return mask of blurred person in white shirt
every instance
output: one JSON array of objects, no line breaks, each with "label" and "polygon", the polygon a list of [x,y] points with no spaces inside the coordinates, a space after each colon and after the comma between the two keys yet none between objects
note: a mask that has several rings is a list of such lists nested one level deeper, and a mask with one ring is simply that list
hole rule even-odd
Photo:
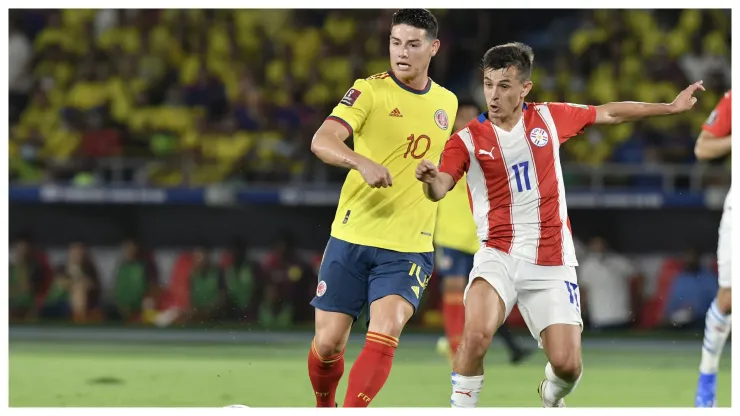
[{"label": "blurred person in white shirt", "polygon": [[15,122],[19,118],[21,113],[28,103],[29,95],[32,84],[30,68],[34,55],[31,43],[27,36],[22,30],[21,23],[18,18],[11,17],[9,23],[10,27],[9,40],[9,49],[8,74],[10,98],[10,116],[11,122]]},{"label": "blurred person in white shirt", "polygon": [[637,307],[639,300],[632,293],[632,283],[633,279],[641,280],[630,261],[625,257],[610,250],[602,237],[595,237],[589,242],[587,254],[578,271],[578,280],[581,286],[583,303],[585,303],[591,327],[596,330],[625,329],[631,327],[636,318]]}]

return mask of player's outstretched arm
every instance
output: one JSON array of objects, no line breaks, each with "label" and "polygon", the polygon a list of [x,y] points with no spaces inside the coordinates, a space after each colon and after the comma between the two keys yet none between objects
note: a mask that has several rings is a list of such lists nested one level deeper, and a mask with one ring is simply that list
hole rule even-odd
[{"label": "player's outstretched arm", "polygon": [[444,172],[440,172],[435,164],[427,160],[422,160],[416,170],[416,178],[423,183],[422,187],[425,195],[431,201],[436,202],[444,198],[448,191],[454,186],[455,182],[453,178],[450,174]]},{"label": "player's outstretched arm", "polygon": [[327,119],[319,128],[312,139],[311,150],[315,155],[325,163],[335,166],[358,170],[369,185],[376,188],[392,186],[392,178],[387,168],[355,152],[347,146],[345,142],[349,137],[349,132],[347,128],[339,122],[332,119]]},{"label": "player's outstretched arm", "polygon": [[724,156],[730,153],[731,149],[731,135],[723,137],[717,137],[712,133],[706,130],[702,130],[695,145],[694,151],[695,155],[698,160],[710,160]]},{"label": "player's outstretched arm", "polygon": [[614,102],[595,107],[596,113],[594,124],[618,124],[648,117],[661,116],[681,113],[690,110],[698,100],[693,95],[699,90],[704,91],[703,81],[699,81],[690,85],[680,93],[672,103],[653,103],[631,102]]}]

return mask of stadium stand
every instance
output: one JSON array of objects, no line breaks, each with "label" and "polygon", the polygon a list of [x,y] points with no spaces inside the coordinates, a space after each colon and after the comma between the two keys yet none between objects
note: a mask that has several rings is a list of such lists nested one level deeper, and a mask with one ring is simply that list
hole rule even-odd
[{"label": "stadium stand", "polygon": [[[11,179],[19,183],[72,181],[76,185],[124,182],[168,186],[193,186],[225,182],[246,183],[300,180],[337,180],[342,172],[325,170],[307,152],[311,133],[354,79],[387,70],[386,45],[389,11],[315,11],[295,13],[291,10],[188,11],[168,10],[77,10],[16,12],[12,15],[11,51],[20,60],[11,72]],[[702,77],[708,90],[700,100],[701,110],[683,116],[596,130],[565,148],[564,160],[581,164],[692,163],[692,140],[701,122],[729,83],[729,14],[719,10],[557,11],[559,22],[576,21],[578,25],[551,24],[542,11],[533,11],[517,30],[504,25],[492,27],[468,10],[440,12],[443,50],[433,62],[432,77],[461,96],[476,96],[479,83],[476,63],[485,47],[511,39],[512,31],[534,46],[537,53],[534,81],[539,85],[532,98],[539,101],[564,100],[589,104],[617,100],[672,100],[683,85]]]}]

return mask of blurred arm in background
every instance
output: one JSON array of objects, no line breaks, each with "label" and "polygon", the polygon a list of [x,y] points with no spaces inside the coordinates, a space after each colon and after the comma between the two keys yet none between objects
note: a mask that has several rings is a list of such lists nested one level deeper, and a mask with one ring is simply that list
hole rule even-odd
[{"label": "blurred arm in background", "polygon": [[703,130],[698,137],[694,150],[696,158],[700,160],[710,160],[725,156],[731,152],[731,134],[724,137],[717,137],[710,132]]},{"label": "blurred arm in background", "polygon": [[699,136],[694,149],[695,156],[700,160],[709,160],[725,156],[731,152],[731,91],[727,91],[706,120],[702,127],[702,131]]}]

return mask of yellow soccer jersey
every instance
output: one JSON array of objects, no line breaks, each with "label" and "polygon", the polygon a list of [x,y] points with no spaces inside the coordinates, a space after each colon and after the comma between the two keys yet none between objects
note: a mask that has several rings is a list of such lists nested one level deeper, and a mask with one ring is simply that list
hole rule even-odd
[{"label": "yellow soccer jersey", "polygon": [[421,159],[437,162],[454,125],[458,102],[454,94],[430,80],[424,90],[415,90],[403,84],[390,71],[364,79],[357,80],[328,117],[343,124],[353,136],[354,151],[386,167],[392,176],[393,187],[375,189],[367,185],[357,170],[350,170],[343,185],[331,233],[333,237],[355,244],[413,253],[433,251],[433,236],[436,219],[437,204],[425,198],[421,183],[415,178],[415,170]]},{"label": "yellow soccer jersey", "polygon": [[438,212],[436,228],[434,237],[436,246],[449,248],[461,251],[472,255],[476,253],[480,247],[477,235],[477,231],[470,207],[466,181],[466,177],[464,176],[456,185],[438,204]]}]

